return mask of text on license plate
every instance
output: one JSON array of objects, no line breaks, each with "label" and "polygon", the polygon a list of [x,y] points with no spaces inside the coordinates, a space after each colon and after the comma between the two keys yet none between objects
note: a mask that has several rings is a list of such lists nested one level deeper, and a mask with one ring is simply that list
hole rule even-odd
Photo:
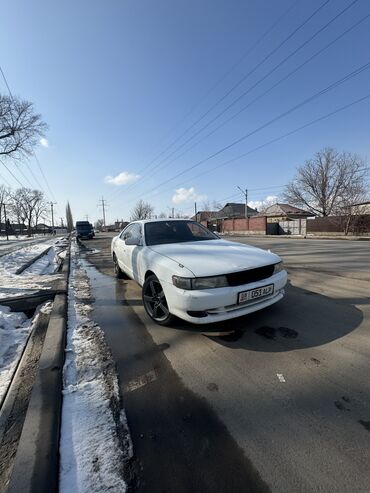
[{"label": "text on license plate", "polygon": [[238,293],[238,303],[242,303],[271,295],[274,291],[274,286],[275,285],[272,284],[268,285],[242,292]]}]

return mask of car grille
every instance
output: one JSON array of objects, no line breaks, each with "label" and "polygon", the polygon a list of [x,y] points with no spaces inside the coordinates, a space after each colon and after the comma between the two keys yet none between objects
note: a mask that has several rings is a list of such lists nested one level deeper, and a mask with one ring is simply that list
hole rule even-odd
[{"label": "car grille", "polygon": [[230,286],[237,286],[255,282],[268,278],[272,276],[274,271],[274,265],[275,264],[261,267],[228,274],[226,274],[226,277]]}]

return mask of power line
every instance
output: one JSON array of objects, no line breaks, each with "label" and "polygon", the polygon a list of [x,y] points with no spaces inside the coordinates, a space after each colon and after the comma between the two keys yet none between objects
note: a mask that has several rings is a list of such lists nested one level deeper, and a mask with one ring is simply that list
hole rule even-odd
[{"label": "power line", "polygon": [[22,176],[31,187],[33,186],[30,181],[28,177],[24,174],[22,169],[20,168],[19,163],[17,163],[15,164],[17,169]]},{"label": "power line", "polygon": [[4,80],[6,86],[8,90],[10,96],[12,100],[14,100],[13,95],[10,89],[10,87],[8,83],[7,79],[3,70],[1,66],[0,67],[0,71]]},{"label": "power line", "polygon": [[[232,73],[235,69],[275,28],[296,6],[301,0],[297,0],[287,9],[278,18],[241,56],[233,65],[230,69],[225,72],[212,87],[205,92],[206,96],[203,96],[181,120],[181,123],[187,119],[193,112],[203,101],[207,97]],[[160,157],[166,152],[167,148],[161,152],[154,158],[143,168],[138,172],[141,173],[149,167]],[[180,122],[177,122],[171,129],[167,134],[171,134],[175,128],[179,126]]]},{"label": "power line", "polygon": [[33,150],[33,155],[37,163],[42,176],[51,195],[54,200],[55,200],[55,197],[51,189],[48,181],[44,173],[43,169],[37,156],[35,152]]},{"label": "power line", "polygon": [[323,52],[363,22],[370,17],[370,14],[368,14],[347,29],[324,47],[319,50],[309,57],[297,67],[282,78],[235,113],[193,144],[171,160],[166,163],[169,158],[192,140],[227,111],[280,67],[284,63],[299,51],[355,4],[359,0],[353,0],[352,2],[317,31],[307,40],[287,56],[266,74],[235,99],[225,108],[203,126],[196,132],[168,155],[168,156],[158,163],[154,167],[151,171],[141,182],[151,177],[155,172],[167,167],[205,140],[238,116],[253,104],[259,100],[306,65]]},{"label": "power line", "polygon": [[[230,159],[202,172],[188,180],[177,185],[176,187],[180,187],[189,182],[195,179],[210,173],[222,167],[235,162],[259,150],[269,146],[292,135],[313,125],[331,117],[349,108],[367,100],[370,99],[370,93],[364,96],[338,108],[328,113],[294,129],[277,137],[266,142],[236,157]],[[162,194],[169,191],[172,191],[174,187],[173,186],[169,188],[162,191]]]},{"label": "power line", "polygon": [[29,172],[32,176],[35,182],[40,188],[41,189],[43,188],[38,179],[36,175],[33,171],[26,159],[25,164]]},{"label": "power line", "polygon": [[0,179],[1,179],[10,187],[11,187],[10,183],[1,173],[0,175]]},{"label": "power line", "polygon": [[[50,188],[49,184],[43,171],[40,163],[34,151],[32,151],[32,153],[37,162],[42,175],[49,191],[51,195],[54,199],[55,201],[55,197]],[[14,98],[11,90],[4,72],[1,66],[0,67],[0,71],[4,80],[5,84],[7,88],[12,101],[14,102],[15,100]],[[39,185],[42,191],[45,193],[44,189],[43,188],[35,177],[28,165],[27,165],[32,175]],[[28,181],[26,177],[21,173],[26,179]]]},{"label": "power line", "polygon": [[216,107],[223,101],[238,87],[251,75],[272,56],[304,26],[321,10],[332,0],[325,0],[317,9],[296,28],[276,47],[272,50],[258,63],[246,74],[240,79],[219,99],[195,122],[175,141],[177,141],[185,134],[204,118]]},{"label": "power line", "polygon": [[[350,73],[309,97],[287,110],[251,131],[227,145],[221,148],[212,154],[201,160],[177,174],[176,176],[170,178],[159,184],[156,188],[165,185],[177,177],[182,175],[201,165],[233,147],[238,144],[239,144],[251,136],[255,134],[281,119],[319,97],[327,93],[361,73],[369,68],[370,68],[370,61]],[[152,192],[149,189],[147,193]]]},{"label": "power line", "polygon": [[336,38],[307,59],[297,67],[282,78],[235,113],[230,117],[222,122],[210,132],[204,136],[180,154],[163,166],[159,166],[185,145],[192,140],[210,125],[214,122],[252,90],[256,87],[284,63],[301,49],[309,42],[343,14],[358,0],[354,0],[351,4],[344,9],[321,28],[312,36],[286,57],[272,69],[238,97],[224,109],[220,112],[177,148],[151,171],[163,169],[178,159],[212,135],[221,128],[227,124],[238,116],[253,104],[259,100],[289,78],[323,52],[348,33],[370,17],[369,13]]},{"label": "power line", "polygon": [[[246,74],[240,79],[219,99],[199,118],[192,124],[163,151],[164,153],[168,150],[174,145],[185,135],[210,113],[216,107],[223,101],[238,87],[264,63],[272,56],[303,27],[332,0],[325,0],[317,9],[300,24],[276,47],[272,50],[256,65]],[[353,0],[353,4],[359,0]],[[148,166],[144,168],[146,170]]]},{"label": "power line", "polygon": [[18,183],[19,183],[22,188],[26,188],[23,186],[25,185],[20,182],[20,181],[8,167],[3,161],[4,160],[0,159],[1,164],[4,166],[11,175],[17,182]]}]

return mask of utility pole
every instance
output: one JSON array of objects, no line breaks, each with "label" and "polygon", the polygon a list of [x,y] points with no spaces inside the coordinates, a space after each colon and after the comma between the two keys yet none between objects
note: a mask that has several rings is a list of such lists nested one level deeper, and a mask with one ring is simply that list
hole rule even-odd
[{"label": "utility pole", "polygon": [[172,207],[172,218],[174,218],[174,207]]},{"label": "utility pole", "polygon": [[8,232],[7,220],[6,211],[6,206],[7,204],[3,202],[1,202],[0,205],[0,211],[3,206],[4,208],[4,216],[5,232],[7,240],[8,241],[9,241]]},{"label": "utility pole", "polygon": [[247,189],[243,190],[238,185],[237,188],[242,192],[245,197],[245,218],[248,219],[248,191]]},{"label": "utility pole", "polygon": [[105,229],[106,227],[106,219],[105,210],[107,201],[102,197],[102,198],[99,202],[99,206],[103,207],[102,208],[103,214],[103,224]]},{"label": "utility pole", "polygon": [[8,232],[7,218],[6,213],[6,205],[8,205],[4,203],[3,205],[4,207],[4,215],[5,225],[5,229],[7,241],[9,241]]},{"label": "utility pole", "polygon": [[197,203],[195,202],[194,204],[195,218],[197,221]]},{"label": "utility pole", "polygon": [[64,228],[64,224],[63,219],[64,218],[60,217],[61,223],[61,227]]},{"label": "utility pole", "polygon": [[51,209],[52,225],[52,233],[54,236],[54,204],[55,206],[56,202],[50,202]]}]

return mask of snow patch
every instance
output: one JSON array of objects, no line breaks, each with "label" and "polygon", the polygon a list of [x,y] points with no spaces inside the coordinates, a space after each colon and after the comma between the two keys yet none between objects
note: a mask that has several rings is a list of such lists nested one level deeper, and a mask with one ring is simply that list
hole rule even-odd
[{"label": "snow patch", "polygon": [[31,323],[24,313],[12,313],[9,307],[0,306],[0,405],[4,398],[25,345],[31,330]]},{"label": "snow patch", "polygon": [[0,407],[2,403],[17,367],[28,339],[39,317],[39,313],[50,314],[53,304],[52,302],[46,302],[39,307],[32,319],[28,319],[24,313],[18,312],[11,312],[10,308],[5,306],[0,306]]},{"label": "snow patch", "polygon": [[[0,258],[0,298],[7,298],[17,296],[24,294],[31,294],[41,289],[50,289],[53,282],[62,276],[54,275],[61,261],[60,255],[65,254],[65,249],[68,245],[68,241],[61,239],[53,239],[39,244],[31,245],[5,255]],[[17,269],[51,246],[53,246],[48,253],[35,262],[20,275],[16,274]]]},{"label": "snow patch", "polygon": [[127,487],[123,477],[125,464],[132,456],[132,445],[128,429],[125,413],[120,407],[119,388],[113,360],[101,329],[89,316],[92,310],[90,287],[87,275],[80,263],[77,245],[73,241],[71,249],[71,268],[70,275],[66,359],[63,371],[63,399],[60,450],[60,493],[69,493],[73,491],[94,493],[113,492],[125,492]]}]

